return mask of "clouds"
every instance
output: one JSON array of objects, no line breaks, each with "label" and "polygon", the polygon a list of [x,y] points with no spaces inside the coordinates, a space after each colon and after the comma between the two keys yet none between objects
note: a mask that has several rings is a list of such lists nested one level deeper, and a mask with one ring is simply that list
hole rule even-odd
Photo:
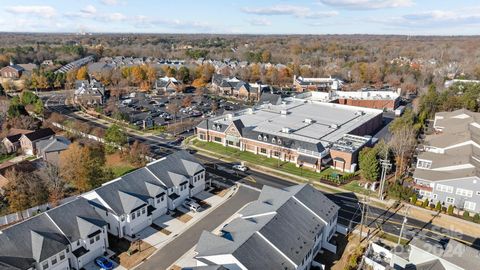
[{"label": "clouds", "polygon": [[248,7],[242,8],[242,12],[249,14],[269,16],[284,15],[290,15],[299,18],[309,18],[314,19],[328,17],[332,17],[338,15],[338,12],[334,11],[314,11],[310,8],[305,6],[287,5],[276,5],[268,7],[256,7],[258,8]]},{"label": "clouds", "polygon": [[318,0],[318,2],[328,6],[332,6],[349,9],[374,9],[393,8],[410,7],[414,5],[413,0]]},{"label": "clouds", "polygon": [[106,5],[111,5],[109,6],[118,5],[119,3],[119,1],[117,0],[101,0],[101,4],[102,3]]},{"label": "clouds", "polygon": [[6,11],[12,14],[16,15],[20,14],[37,16],[39,17],[46,18],[50,18],[55,16],[56,15],[56,11],[53,7],[49,6],[41,6],[34,5],[30,6],[14,6],[6,7],[5,10]]},{"label": "clouds", "polygon": [[87,5],[87,6],[83,8],[80,10],[82,13],[89,14],[94,14],[98,11],[97,10],[93,5]]},{"label": "clouds", "polygon": [[249,25],[256,26],[269,26],[273,23],[267,19],[265,18],[253,18],[246,20],[251,24]]}]

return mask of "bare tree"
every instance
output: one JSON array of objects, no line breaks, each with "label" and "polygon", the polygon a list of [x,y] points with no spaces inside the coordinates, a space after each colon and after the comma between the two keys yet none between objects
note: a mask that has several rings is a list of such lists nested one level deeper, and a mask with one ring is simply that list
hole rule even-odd
[{"label": "bare tree", "polygon": [[416,144],[416,130],[410,126],[404,125],[394,130],[390,142],[389,140],[389,145],[395,154],[396,160],[395,180],[396,180],[399,172],[402,173],[404,170],[404,165],[406,160],[409,160],[410,155],[412,154]]},{"label": "bare tree", "polygon": [[54,164],[47,163],[45,170],[47,176],[46,181],[46,185],[49,192],[49,202],[51,203],[53,207],[57,206],[60,200],[64,198],[65,194],[65,188],[66,182],[61,178],[60,173],[58,166],[52,165]]}]

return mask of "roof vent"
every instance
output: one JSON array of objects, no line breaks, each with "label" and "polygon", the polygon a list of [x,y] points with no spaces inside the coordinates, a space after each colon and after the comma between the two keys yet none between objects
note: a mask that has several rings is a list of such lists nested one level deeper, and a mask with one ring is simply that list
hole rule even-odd
[{"label": "roof vent", "polygon": [[287,115],[288,113],[288,111],[286,110],[282,110],[280,111],[281,115]]},{"label": "roof vent", "polygon": [[328,127],[330,128],[337,129],[339,128],[339,125],[337,124],[332,124]]},{"label": "roof vent", "polygon": [[366,113],[363,111],[358,111],[354,114],[357,115],[363,115]]}]

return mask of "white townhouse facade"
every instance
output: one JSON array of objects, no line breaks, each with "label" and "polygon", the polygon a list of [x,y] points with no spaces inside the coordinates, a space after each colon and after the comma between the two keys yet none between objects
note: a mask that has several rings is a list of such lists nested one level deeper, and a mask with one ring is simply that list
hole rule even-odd
[{"label": "white townhouse facade", "polygon": [[92,205],[85,199],[80,197],[70,202],[0,231],[0,269],[45,270],[59,270],[80,269],[97,257],[103,255],[109,246],[107,232],[106,223],[94,210]]},{"label": "white townhouse facade", "polygon": [[264,186],[258,200],[253,202],[240,211],[240,217],[236,218],[223,227],[219,236],[204,230],[195,249],[196,253],[197,267],[208,266],[221,266],[225,269],[310,269],[314,264],[313,259],[322,248],[335,253],[337,248],[330,241],[335,232],[340,231],[337,227],[337,220],[339,207],[332,202],[323,194],[307,184],[303,184],[282,189]]},{"label": "white townhouse facade", "polygon": [[435,114],[434,125],[434,133],[426,136],[423,151],[418,155],[416,167],[414,174],[414,188],[420,196],[421,199],[426,199],[435,204],[439,201],[445,208],[453,204],[457,209],[466,210],[470,212],[480,212],[480,113],[476,113],[463,109],[451,112],[443,112]]},{"label": "white townhouse facade", "polygon": [[191,155],[185,151],[178,151],[162,159],[150,163],[146,166],[107,183],[96,189],[83,195],[87,199],[93,202],[96,210],[107,223],[108,232],[120,238],[127,236],[133,238],[139,232],[151,224],[155,219],[180,206],[186,198],[192,197],[205,189],[205,168]]}]

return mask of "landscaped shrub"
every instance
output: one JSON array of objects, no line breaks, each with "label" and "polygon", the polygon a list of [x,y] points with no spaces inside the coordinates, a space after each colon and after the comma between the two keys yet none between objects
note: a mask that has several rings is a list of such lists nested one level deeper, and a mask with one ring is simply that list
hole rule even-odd
[{"label": "landscaped shrub", "polygon": [[430,203],[432,204],[429,204],[429,208],[431,209],[435,209],[436,205],[434,203]]},{"label": "landscaped shrub", "polygon": [[466,218],[470,218],[470,213],[468,211],[464,211],[463,213],[463,217]]},{"label": "landscaped shrub", "polygon": [[449,205],[447,211],[448,215],[453,215],[454,207],[453,205]]},{"label": "landscaped shrub", "polygon": [[425,199],[422,204],[422,207],[427,208],[429,204],[429,203],[428,199]]},{"label": "landscaped shrub", "polygon": [[476,213],[473,218],[473,220],[475,223],[479,223],[480,221],[480,215],[477,213]]},{"label": "landscaped shrub", "polygon": [[411,203],[415,205],[416,205],[417,199],[417,194],[414,194],[411,198]]},{"label": "landscaped shrub", "polygon": [[441,210],[443,213],[446,213],[447,209],[444,205],[443,207],[442,205]]},{"label": "landscaped shrub", "polygon": [[441,203],[438,201],[435,207],[436,212],[437,211],[441,211]]}]

